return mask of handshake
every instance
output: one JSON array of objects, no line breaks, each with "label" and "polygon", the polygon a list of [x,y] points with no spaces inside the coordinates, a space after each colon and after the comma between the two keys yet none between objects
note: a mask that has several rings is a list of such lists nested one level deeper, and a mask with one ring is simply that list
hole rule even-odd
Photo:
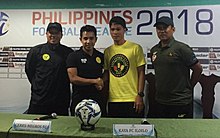
[{"label": "handshake", "polygon": [[102,90],[104,86],[104,82],[102,78],[97,78],[95,82],[96,82],[95,85],[95,86],[97,89],[98,90]]}]

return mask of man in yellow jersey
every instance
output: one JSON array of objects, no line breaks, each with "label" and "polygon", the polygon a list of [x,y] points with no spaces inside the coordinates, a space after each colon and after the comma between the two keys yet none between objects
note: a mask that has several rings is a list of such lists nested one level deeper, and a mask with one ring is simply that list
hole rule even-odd
[{"label": "man in yellow jersey", "polygon": [[142,47],[138,44],[124,39],[124,35],[127,30],[125,21],[122,17],[116,16],[111,19],[109,23],[110,31],[111,36],[114,42],[115,43],[105,49],[104,54],[104,78],[103,78],[105,82],[109,81],[109,88],[108,111],[108,116],[113,117],[143,117],[144,113],[144,102],[143,102],[145,78],[145,65],[146,63]]}]

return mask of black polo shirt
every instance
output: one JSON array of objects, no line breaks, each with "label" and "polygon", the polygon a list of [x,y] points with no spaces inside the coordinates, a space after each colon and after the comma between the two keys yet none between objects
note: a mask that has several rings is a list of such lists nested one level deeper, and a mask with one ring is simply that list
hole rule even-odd
[{"label": "black polo shirt", "polygon": [[50,105],[54,106],[59,105],[64,105],[68,108],[70,100],[70,83],[69,78],[67,73],[66,62],[67,56],[74,51],[70,48],[61,44],[54,46],[56,45],[51,45],[47,43],[43,44],[41,44],[34,47],[30,50],[27,56],[25,67],[25,71],[29,80],[31,84],[31,104],[40,105]]},{"label": "black polo shirt", "polygon": [[[78,77],[79,76],[84,78],[95,79],[99,77],[102,77],[104,60],[104,54],[94,49],[92,57],[83,51],[82,46],[80,49],[70,54],[67,59],[67,68],[77,68]],[[94,85],[74,85],[74,93],[79,93],[77,92],[84,93],[88,93],[96,92],[98,91]]]}]

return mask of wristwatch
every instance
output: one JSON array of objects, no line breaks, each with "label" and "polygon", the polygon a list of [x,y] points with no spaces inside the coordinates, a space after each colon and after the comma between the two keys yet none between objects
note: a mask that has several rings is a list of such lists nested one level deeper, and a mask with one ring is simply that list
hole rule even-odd
[{"label": "wristwatch", "polygon": [[140,97],[144,97],[144,92],[138,92],[138,94]]}]

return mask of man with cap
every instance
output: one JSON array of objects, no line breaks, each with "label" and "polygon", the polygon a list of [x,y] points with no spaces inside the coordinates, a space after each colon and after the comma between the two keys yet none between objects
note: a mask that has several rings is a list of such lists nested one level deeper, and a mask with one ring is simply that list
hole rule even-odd
[{"label": "man with cap", "polygon": [[[200,77],[202,72],[202,68],[198,60],[192,50],[188,45],[178,41],[174,39],[173,34],[175,31],[173,20],[169,17],[163,16],[156,20],[156,22],[154,25],[156,28],[157,35],[160,40],[160,42],[151,48],[150,52],[151,58],[152,63],[154,67],[155,73],[156,93],[155,97],[156,103],[156,107],[157,113],[155,117],[162,118],[193,118],[193,89]],[[189,72],[192,71],[192,73]]]},{"label": "man with cap", "polygon": [[49,23],[46,32],[47,42],[36,46],[30,49],[26,59],[25,70],[28,79],[31,85],[31,97],[29,107],[27,113],[30,114],[45,114],[50,115],[51,113],[55,113],[59,115],[68,115],[68,110],[70,102],[70,83],[67,72],[66,63],[66,59],[69,54],[74,51],[72,49],[60,43],[61,39],[63,35],[62,32],[62,27],[60,23],[55,22],[53,23]]},{"label": "man with cap", "polygon": [[145,65],[146,63],[142,47],[140,45],[125,39],[124,35],[127,30],[126,24],[124,19],[119,16],[115,16],[110,20],[109,25],[110,29],[110,33],[114,43],[104,50],[104,75],[103,79],[105,83],[109,81],[109,87],[108,112],[108,116],[113,117],[143,117],[144,113],[144,104],[143,99],[144,95],[145,73]]}]

